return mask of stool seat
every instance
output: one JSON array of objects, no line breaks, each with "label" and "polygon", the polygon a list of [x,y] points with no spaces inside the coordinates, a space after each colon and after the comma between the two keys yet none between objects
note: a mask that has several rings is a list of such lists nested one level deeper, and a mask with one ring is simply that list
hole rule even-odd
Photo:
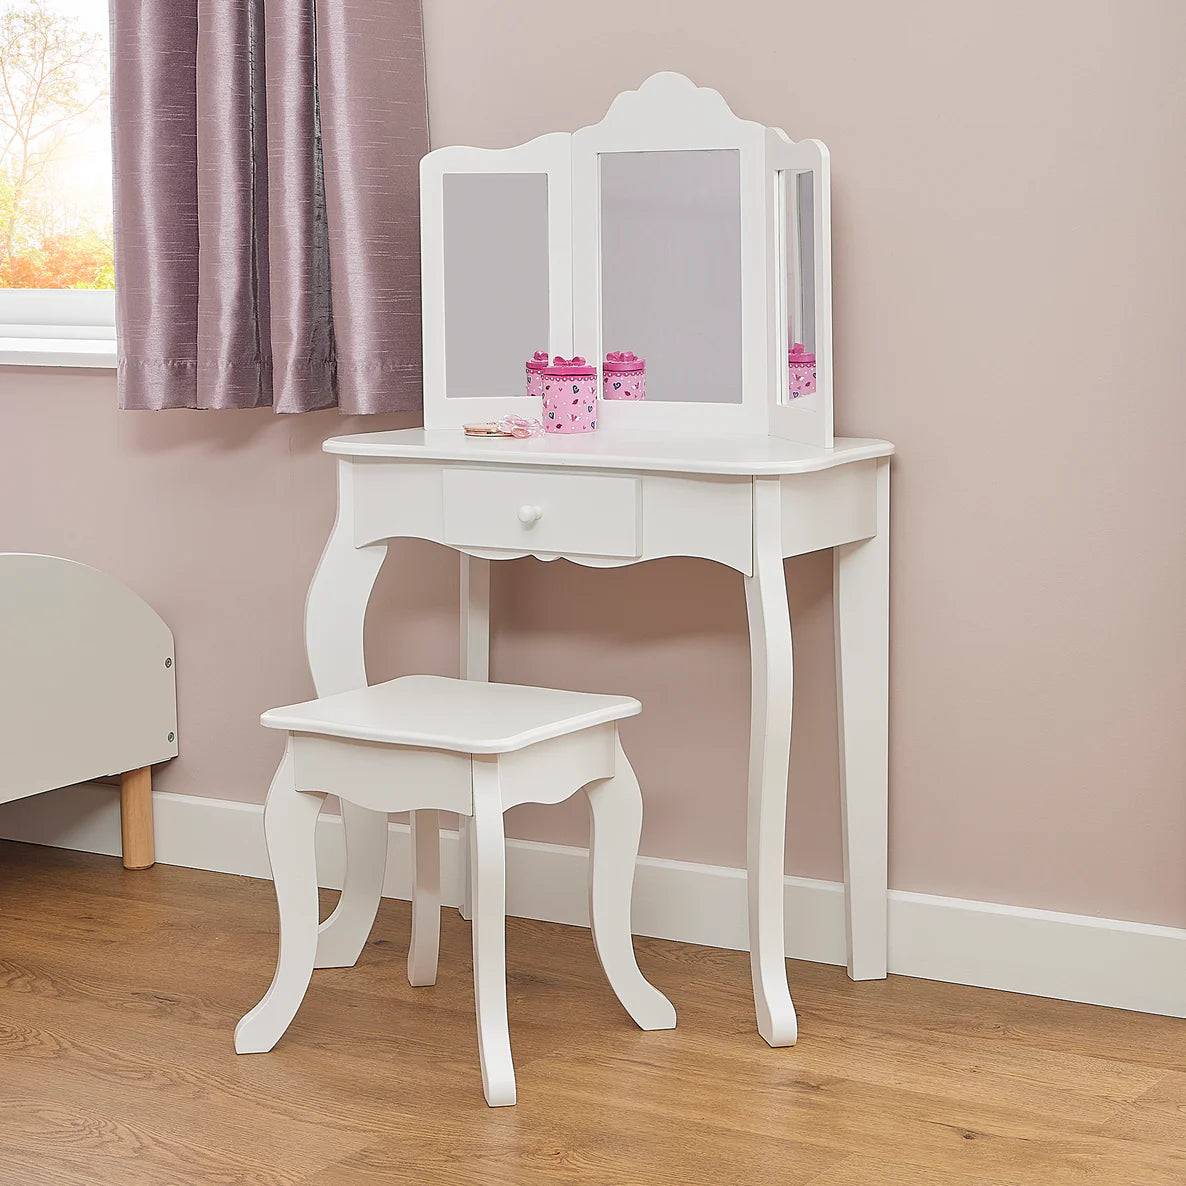
[{"label": "stool seat", "polygon": [[479,682],[425,675],[415,675],[264,712],[260,723],[272,729],[476,754],[510,753],[556,737],[639,714],[642,704],[632,697],[575,692],[530,686]]},{"label": "stool seat", "polygon": [[633,1022],[646,1031],[674,1028],[675,1008],[640,972],[631,941],[631,893],[642,823],[642,798],[636,777],[620,743],[617,721],[641,712],[641,704],[632,698],[418,675],[270,710],[260,718],[265,726],[287,732],[286,750],[266,799],[264,829],[280,915],[279,956],[271,987],[235,1029],[235,1049],[242,1054],[267,1052],[277,1043],[296,1014],[315,968],[351,967],[362,952],[379,903],[387,851],[387,826],[351,835],[345,877],[365,878],[367,894],[344,895],[331,919],[319,924],[315,831],[318,813],[327,794],[337,794],[344,815],[360,810],[371,816],[405,810],[410,813],[412,924],[407,966],[411,985],[435,984],[438,969],[441,893],[438,811],[454,811],[468,822],[462,834],[469,872],[477,1033],[484,1095],[490,1106],[512,1105],[517,1097],[506,1004],[505,941],[506,862],[503,812],[521,803],[556,804],[582,791],[590,809],[589,915],[594,948],[611,987]]}]

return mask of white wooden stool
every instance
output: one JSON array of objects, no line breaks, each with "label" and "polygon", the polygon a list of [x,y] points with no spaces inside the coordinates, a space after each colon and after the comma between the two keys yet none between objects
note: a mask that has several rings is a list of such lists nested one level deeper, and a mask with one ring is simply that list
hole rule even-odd
[{"label": "white wooden stool", "polygon": [[424,676],[412,676],[264,713],[263,725],[288,731],[288,745],[267,797],[264,826],[280,914],[280,948],[276,974],[264,998],[236,1026],[235,1047],[239,1054],[268,1052],[285,1032],[305,995],[314,967],[343,966],[340,956],[318,950],[318,901],[314,846],[315,823],[327,792],[378,812],[411,811],[413,859],[412,930],[407,972],[412,985],[429,985],[436,980],[440,910],[439,841],[437,809],[472,816],[470,854],[475,1002],[484,1094],[490,1106],[514,1105],[516,1092],[507,1018],[505,975],[505,864],[503,811],[521,802],[558,803],[584,788],[591,809],[590,920],[596,953],[613,990],[634,1021],[645,1030],[674,1028],[675,1008],[639,971],[632,946],[630,906],[642,817],[640,788],[618,739],[617,720],[641,712],[637,699]]}]

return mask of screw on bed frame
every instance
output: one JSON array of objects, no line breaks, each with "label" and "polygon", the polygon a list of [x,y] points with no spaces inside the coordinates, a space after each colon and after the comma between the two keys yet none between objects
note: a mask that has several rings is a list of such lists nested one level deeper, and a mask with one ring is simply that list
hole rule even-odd
[{"label": "screw on bed frame", "polygon": [[170,668],[173,661],[171,657],[166,657],[164,664],[165,668]]},{"label": "screw on bed frame", "polygon": [[170,731],[168,734],[167,740],[170,742],[173,742],[175,738],[174,732]]}]

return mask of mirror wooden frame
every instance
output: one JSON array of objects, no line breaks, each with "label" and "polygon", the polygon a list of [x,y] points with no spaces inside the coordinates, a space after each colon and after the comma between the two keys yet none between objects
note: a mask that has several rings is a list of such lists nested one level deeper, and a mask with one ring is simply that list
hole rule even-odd
[{"label": "mirror wooden frame", "polygon": [[447,398],[445,258],[446,242],[444,177],[461,174],[545,174],[547,181],[548,224],[547,229],[549,308],[548,352],[568,357],[572,354],[571,134],[560,132],[545,135],[512,149],[490,150],[458,146],[442,148],[426,155],[420,163],[424,415],[426,428],[458,428],[466,422],[494,419],[506,415],[525,415],[532,401],[520,396]]}]

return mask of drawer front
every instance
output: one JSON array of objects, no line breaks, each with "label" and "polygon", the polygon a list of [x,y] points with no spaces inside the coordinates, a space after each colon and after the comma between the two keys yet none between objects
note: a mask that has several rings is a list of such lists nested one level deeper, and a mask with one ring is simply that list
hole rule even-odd
[{"label": "drawer front", "polygon": [[640,479],[628,476],[534,471],[499,471],[474,468],[446,469],[443,475],[443,542],[464,547],[516,550],[526,552],[556,552],[615,557],[640,556]]}]

